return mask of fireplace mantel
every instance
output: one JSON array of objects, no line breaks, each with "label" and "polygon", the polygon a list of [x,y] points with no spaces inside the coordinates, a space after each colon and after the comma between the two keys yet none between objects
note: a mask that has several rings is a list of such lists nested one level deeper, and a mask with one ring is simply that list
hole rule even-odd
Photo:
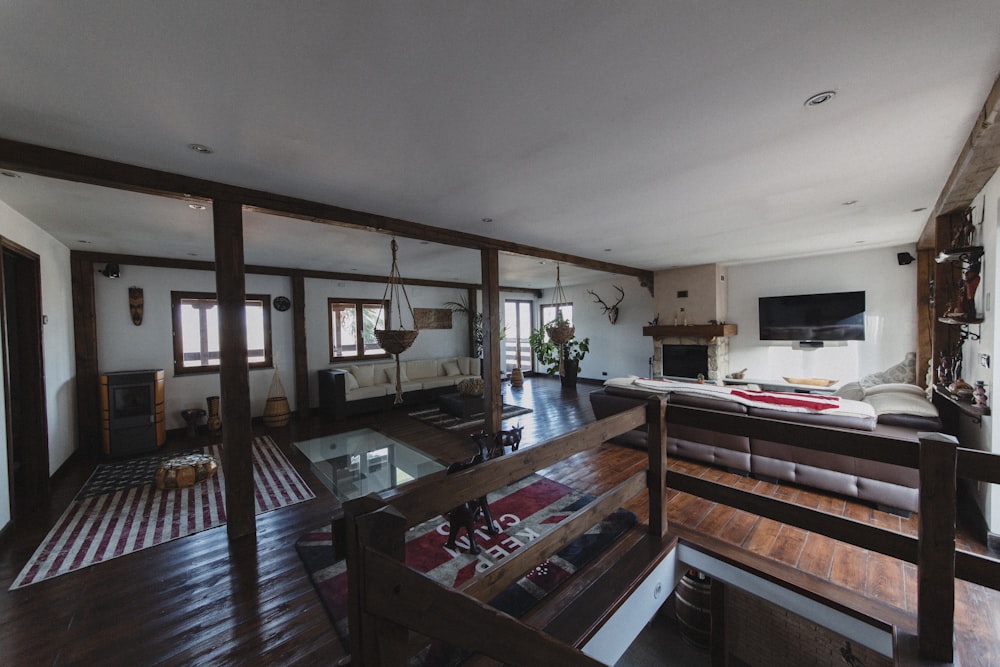
[{"label": "fireplace mantel", "polygon": [[656,338],[677,337],[692,337],[701,338],[726,337],[738,335],[738,328],[736,324],[697,324],[693,325],[656,325],[643,327],[643,335]]}]

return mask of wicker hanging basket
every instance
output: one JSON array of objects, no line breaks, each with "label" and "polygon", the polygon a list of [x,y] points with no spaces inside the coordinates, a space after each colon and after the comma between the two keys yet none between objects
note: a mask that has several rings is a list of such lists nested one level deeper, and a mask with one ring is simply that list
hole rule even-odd
[{"label": "wicker hanging basket", "polygon": [[394,329],[375,329],[374,334],[381,348],[391,354],[399,354],[410,348],[418,335],[418,330]]},{"label": "wicker hanging basket", "polygon": [[568,324],[562,324],[562,325],[547,327],[546,331],[550,339],[551,340],[558,345],[563,345],[571,340],[575,334],[575,327]]},{"label": "wicker hanging basket", "polygon": [[[418,334],[412,307],[410,303],[398,268],[397,259],[398,244],[395,239],[391,239],[392,263],[390,272],[383,297],[383,301],[390,297],[396,302],[400,325],[399,329],[381,329],[375,328],[374,334],[381,348],[395,357],[396,369],[395,396],[394,404],[401,404],[403,400],[399,355],[411,347]],[[402,303],[404,299],[410,314],[410,318],[414,325],[414,329],[404,329]],[[386,322],[388,324],[388,316]]]}]

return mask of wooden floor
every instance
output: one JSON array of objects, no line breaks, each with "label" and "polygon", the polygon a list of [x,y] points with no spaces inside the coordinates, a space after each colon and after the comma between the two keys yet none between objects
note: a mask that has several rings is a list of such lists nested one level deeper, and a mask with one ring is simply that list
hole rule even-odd
[{"label": "wooden floor", "polygon": [[[405,408],[373,417],[361,417],[334,424],[318,418],[296,421],[282,429],[263,430],[275,439],[316,492],[316,500],[257,516],[257,538],[230,542],[223,526],[11,592],[7,588],[92,471],[94,461],[75,460],[54,478],[51,505],[15,525],[0,542],[0,660],[5,665],[119,664],[307,664],[333,664],[345,654],[293,547],[299,535],[326,522],[339,503],[309,471],[308,463],[291,443],[335,431],[373,426],[447,462],[466,459],[472,451],[467,435],[444,432],[407,417]],[[913,625],[917,586],[912,566],[737,510],[673,492],[669,512],[672,530],[722,551],[737,549],[766,569],[817,587],[840,603],[879,614],[904,626]],[[580,385],[576,391],[562,391],[556,379],[532,378],[520,389],[505,388],[504,401],[532,407],[533,411],[504,423],[524,425],[523,444],[528,447],[594,420],[587,396],[596,387]],[[958,581],[956,606],[957,650],[961,665],[1000,665],[1000,593]],[[675,469],[914,535],[916,523],[860,504],[797,488],[762,482],[676,459],[670,463]],[[606,444],[541,472],[570,486],[599,492],[608,489],[646,464],[643,452]],[[985,547],[960,530],[960,547],[983,554]],[[166,448],[181,449],[201,444],[177,435]],[[633,508],[645,522],[645,509],[640,502]]]}]

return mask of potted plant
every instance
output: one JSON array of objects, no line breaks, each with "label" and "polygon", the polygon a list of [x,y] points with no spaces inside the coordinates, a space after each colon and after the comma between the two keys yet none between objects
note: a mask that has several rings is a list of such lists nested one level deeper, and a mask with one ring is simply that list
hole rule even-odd
[{"label": "potted plant", "polygon": [[575,387],[581,361],[589,351],[589,338],[578,339],[572,338],[561,344],[555,342],[548,336],[548,330],[556,323],[550,323],[533,331],[529,337],[529,344],[536,358],[540,364],[546,367],[546,371],[549,375],[560,374],[562,386],[569,388]]}]

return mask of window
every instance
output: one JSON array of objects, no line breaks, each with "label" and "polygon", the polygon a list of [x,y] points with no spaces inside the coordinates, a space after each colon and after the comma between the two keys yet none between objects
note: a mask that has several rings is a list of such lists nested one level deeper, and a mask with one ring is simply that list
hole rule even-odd
[{"label": "window", "polygon": [[570,302],[557,304],[544,304],[540,306],[541,312],[541,320],[543,327],[557,318],[557,311],[561,311],[562,318],[572,323],[573,319],[573,304]]},{"label": "window", "polygon": [[388,353],[381,348],[374,334],[377,325],[380,329],[390,327],[389,317],[390,309],[389,301],[336,299],[330,298],[328,302],[331,362],[372,358],[389,357]]},{"label": "window", "polygon": [[[215,294],[196,292],[171,292],[173,319],[174,353],[174,374],[196,373],[216,371],[220,365],[218,308]],[[247,347],[249,368],[268,368],[272,366],[270,315],[270,295],[247,295],[246,306]]]}]

